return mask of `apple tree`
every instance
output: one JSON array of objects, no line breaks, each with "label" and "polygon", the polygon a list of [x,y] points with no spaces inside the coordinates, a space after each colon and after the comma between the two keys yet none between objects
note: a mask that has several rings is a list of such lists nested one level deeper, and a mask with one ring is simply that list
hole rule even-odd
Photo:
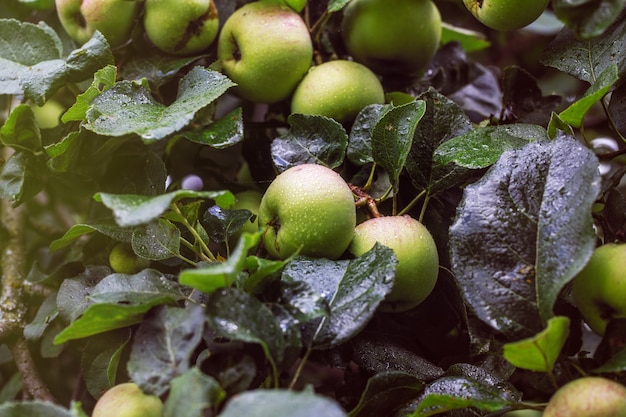
[{"label": "apple tree", "polygon": [[522,413],[579,413],[588,409],[603,417],[626,414],[622,393],[626,382],[626,191],[624,187],[626,134],[626,0],[480,0],[4,0],[0,8],[0,416],[83,417],[92,415],[192,417],[291,416],[513,416]]}]

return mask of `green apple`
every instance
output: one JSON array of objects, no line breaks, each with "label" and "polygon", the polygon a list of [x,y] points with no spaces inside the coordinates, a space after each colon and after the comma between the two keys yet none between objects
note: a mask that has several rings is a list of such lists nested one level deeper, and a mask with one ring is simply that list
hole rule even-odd
[{"label": "green apple", "polygon": [[439,259],[436,244],[431,234],[422,223],[407,215],[402,216],[388,216],[372,218],[358,225],[355,229],[354,237],[348,250],[356,256],[360,256],[372,248],[377,242],[392,249],[398,260],[393,288],[379,308],[383,312],[401,312],[412,308],[423,302],[432,291],[437,281],[439,265]]},{"label": "green apple", "polygon": [[190,55],[201,52],[209,47],[217,37],[219,30],[219,22],[218,11],[213,0],[145,0],[143,21],[145,32],[149,40],[158,48],[167,53],[177,55]]},{"label": "green apple", "polygon": [[81,44],[89,40],[96,30],[100,31],[112,47],[116,47],[128,41],[140,11],[140,2],[132,0],[55,0],[56,8],[59,19],[64,29],[72,39]]},{"label": "green apple", "polygon": [[53,128],[59,125],[61,116],[68,109],[56,100],[47,100],[43,106],[38,106],[34,104],[31,105],[38,126],[42,129]]},{"label": "green apple", "polygon": [[543,417],[621,417],[626,416],[626,387],[614,381],[600,377],[583,377],[565,384],[554,393],[543,413]]},{"label": "green apple", "polygon": [[258,221],[258,216],[260,204],[262,199],[263,194],[257,190],[246,190],[235,194],[236,203],[229,209],[236,210],[240,210],[244,209],[249,211],[254,214],[257,218],[254,222],[249,221],[239,230],[235,236],[236,238],[245,232],[248,233],[254,233],[259,230]]},{"label": "green apple", "polygon": [[341,27],[341,33],[347,51],[355,60],[364,64],[378,73],[387,75],[406,75],[411,76],[420,75],[432,59],[439,46],[441,35],[441,16],[437,7],[431,0],[353,0],[345,7]]},{"label": "green apple", "polygon": [[573,280],[572,293],[575,303],[586,322],[594,332],[600,335],[604,335],[608,322],[613,318],[621,318],[626,317],[626,244],[609,243],[596,248],[589,261]]},{"label": "green apple", "polygon": [[264,246],[271,257],[285,259],[298,251],[302,255],[335,259],[344,253],[352,239],[356,222],[356,209],[352,191],[340,175],[331,169],[318,164],[302,164],[288,169],[278,175],[264,193],[259,210],[259,224],[262,230]]},{"label": "green apple", "polygon": [[112,249],[109,254],[109,263],[114,272],[126,274],[135,274],[150,266],[150,260],[137,256],[132,249],[131,246],[125,243],[117,243]]},{"label": "green apple", "polygon": [[372,104],[382,104],[386,101],[382,85],[376,75],[365,66],[356,62],[345,60],[332,60],[311,68],[294,92],[291,103],[291,112],[296,113],[320,115],[333,118],[342,123],[348,123],[354,120],[358,113],[366,106]]},{"label": "green apple", "polygon": [[301,16],[288,6],[269,2],[256,1],[245,5],[238,9],[226,20],[218,39],[218,56],[225,74],[238,85],[234,90],[240,97],[253,102],[274,103],[288,98],[312,64],[313,50],[310,33]]},{"label": "green apple", "polygon": [[93,411],[91,417],[162,417],[163,409],[163,404],[160,398],[156,396],[146,394],[134,383],[129,382],[116,385],[105,392],[97,401]]},{"label": "green apple", "polygon": [[522,28],[534,22],[544,11],[547,7],[550,0],[463,0],[466,7],[481,23],[495,30],[506,31],[514,30]]}]

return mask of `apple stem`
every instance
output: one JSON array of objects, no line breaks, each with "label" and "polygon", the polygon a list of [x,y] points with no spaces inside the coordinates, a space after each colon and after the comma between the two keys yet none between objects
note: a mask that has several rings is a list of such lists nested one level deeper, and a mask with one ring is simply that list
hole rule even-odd
[{"label": "apple stem", "polygon": [[357,208],[366,207],[369,213],[370,217],[383,217],[383,216],[378,209],[376,200],[364,191],[359,187],[353,184],[348,183],[349,186],[355,198],[355,204]]}]

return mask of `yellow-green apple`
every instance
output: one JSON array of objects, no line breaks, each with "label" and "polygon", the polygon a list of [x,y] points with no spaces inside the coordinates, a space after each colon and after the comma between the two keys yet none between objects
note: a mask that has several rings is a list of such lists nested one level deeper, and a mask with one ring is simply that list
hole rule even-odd
[{"label": "yellow-green apple", "polygon": [[109,263],[114,272],[126,274],[134,274],[139,272],[144,269],[149,267],[151,262],[148,259],[142,258],[135,254],[130,245],[125,243],[118,243],[114,245],[109,254]]},{"label": "yellow-green apple", "polygon": [[439,265],[439,259],[436,244],[431,234],[422,223],[408,215],[402,216],[388,216],[371,218],[356,226],[354,236],[348,251],[357,256],[362,255],[373,247],[377,242],[392,249],[398,261],[393,288],[379,307],[380,311],[393,312],[401,312],[412,308],[423,302],[432,291],[437,281]]},{"label": "yellow-green apple", "polygon": [[219,22],[218,11],[213,0],[145,0],[143,21],[145,32],[149,40],[158,48],[167,53],[177,55],[190,55],[202,52],[208,48],[217,37],[219,30]]},{"label": "yellow-green apple", "polygon": [[619,417],[626,416],[626,387],[614,381],[601,377],[583,377],[574,380],[564,385],[553,394],[544,410],[543,417]]},{"label": "yellow-green apple", "polygon": [[140,3],[135,0],[55,0],[56,8],[59,19],[64,29],[72,39],[81,44],[89,40],[96,30],[100,31],[112,47],[118,46],[129,40],[130,35],[140,11]]},{"label": "yellow-green apple", "polygon": [[344,8],[341,30],[342,37],[347,51],[355,60],[364,64],[376,72],[381,74],[414,76],[421,74],[433,57],[439,46],[441,35],[441,15],[435,4],[430,0],[353,0]]},{"label": "yellow-green apple", "polygon": [[291,103],[291,112],[296,113],[320,115],[332,118],[342,123],[350,123],[365,106],[372,104],[383,104],[385,100],[384,90],[377,76],[365,66],[356,62],[345,60],[332,60],[311,68],[297,87],[293,95]]},{"label": "yellow-green apple", "polygon": [[584,319],[594,332],[600,335],[604,335],[608,322],[614,318],[626,318],[626,244],[609,243],[596,248],[587,264],[573,279],[572,292],[575,303]]},{"label": "yellow-green apple", "polygon": [[218,56],[225,74],[238,85],[233,89],[240,97],[253,102],[274,103],[288,98],[309,68],[312,62],[313,48],[309,29],[299,14],[286,5],[260,1],[256,1],[245,5],[235,11],[226,21],[220,33],[218,41]]},{"label": "yellow-green apple", "polygon": [[463,0],[466,7],[479,21],[490,28],[502,31],[508,31],[522,28],[533,22],[544,12],[548,5],[550,0]]},{"label": "yellow-green apple", "polygon": [[264,194],[259,209],[259,224],[263,234],[263,242],[268,253],[274,258],[285,259],[298,251],[302,255],[335,259],[344,253],[352,239],[356,222],[356,209],[353,195],[348,185],[340,175],[331,169],[318,164],[302,164],[290,168],[279,174],[270,185]]},{"label": "yellow-green apple", "polygon": [[92,417],[162,417],[163,413],[163,404],[160,398],[154,395],[145,394],[135,383],[129,382],[116,385],[105,392],[98,400],[92,413]]}]

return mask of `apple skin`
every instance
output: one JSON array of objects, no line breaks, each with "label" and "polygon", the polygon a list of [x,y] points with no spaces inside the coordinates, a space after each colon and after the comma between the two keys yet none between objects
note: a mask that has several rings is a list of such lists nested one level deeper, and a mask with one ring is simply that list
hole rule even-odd
[{"label": "apple skin", "polygon": [[356,222],[356,209],[353,195],[348,185],[339,174],[324,166],[313,164],[302,164],[288,169],[277,176],[264,193],[259,210],[259,224],[263,233],[262,238],[268,254],[274,258],[285,259],[300,250],[299,254],[319,258],[336,259],[344,253],[352,239]]},{"label": "apple skin", "polygon": [[583,377],[565,384],[554,393],[543,413],[543,417],[619,417],[626,416],[626,387],[614,381],[600,377]]},{"label": "apple skin", "polygon": [[117,47],[129,40],[133,28],[140,11],[140,2],[131,0],[55,0],[57,12],[61,24],[70,37],[80,44],[87,42],[96,30],[100,31],[112,47]]},{"label": "apple skin", "polygon": [[105,392],[97,401],[93,411],[91,417],[162,417],[163,409],[163,404],[160,398],[156,396],[143,393],[139,387],[134,383],[129,382],[116,385]]},{"label": "apple skin", "polygon": [[365,66],[356,62],[345,60],[336,60],[323,63],[310,69],[294,92],[291,103],[291,112],[296,113],[320,115],[332,118],[342,123],[351,123],[363,108],[371,104],[383,104],[385,100],[384,90],[377,76]]},{"label": "apple skin", "polygon": [[275,103],[289,97],[311,65],[313,56],[313,48],[310,33],[305,22],[294,10],[285,5],[257,1],[245,5],[238,9],[226,20],[219,36],[217,54],[225,74],[238,85],[233,89],[240,97],[249,101],[263,103]]},{"label": "apple skin", "polygon": [[219,20],[218,11],[213,0],[146,0],[143,19],[145,32],[148,38],[155,46],[164,52],[175,55],[190,55],[201,52],[209,47],[217,37],[219,30]]},{"label": "apple skin", "polygon": [[345,7],[341,27],[341,34],[347,51],[355,60],[364,64],[379,74],[416,76],[422,73],[437,51],[441,37],[441,16],[437,7],[431,0],[353,0]]},{"label": "apple skin", "polygon": [[129,245],[124,243],[117,243],[111,250],[109,254],[109,263],[114,272],[131,275],[139,272],[144,269],[149,267],[151,263],[150,260],[137,256]]},{"label": "apple skin", "polygon": [[486,26],[499,31],[508,31],[522,28],[532,23],[542,14],[549,4],[550,0],[463,0],[466,7],[478,20]]},{"label": "apple skin", "polygon": [[398,260],[393,288],[379,307],[379,311],[392,312],[403,312],[421,304],[432,291],[437,281],[439,266],[439,259],[436,244],[430,233],[423,224],[408,215],[402,216],[387,216],[368,219],[355,228],[354,236],[348,251],[356,256],[360,256],[372,248],[376,242],[392,249]]},{"label": "apple skin", "polygon": [[626,317],[626,256],[626,244],[609,243],[596,248],[589,261],[573,280],[572,293],[575,303],[584,319],[594,332],[601,336],[605,333],[607,325],[612,318]]}]

